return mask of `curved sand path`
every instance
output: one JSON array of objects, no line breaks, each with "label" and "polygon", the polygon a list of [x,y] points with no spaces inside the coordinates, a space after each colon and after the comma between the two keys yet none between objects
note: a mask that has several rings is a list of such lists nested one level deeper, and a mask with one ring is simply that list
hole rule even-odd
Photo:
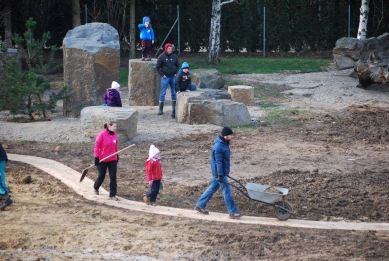
[{"label": "curved sand path", "polygon": [[271,218],[248,216],[243,216],[240,220],[229,219],[227,214],[223,213],[217,213],[213,212],[208,215],[200,214],[193,210],[183,209],[161,206],[150,206],[146,205],[142,202],[133,201],[122,198],[118,201],[113,201],[108,199],[108,191],[100,188],[100,195],[93,194],[93,181],[87,177],[81,182],[79,182],[81,173],[76,171],[61,163],[48,159],[26,155],[12,154],[8,154],[9,160],[23,162],[31,165],[46,172],[58,179],[71,188],[78,194],[87,199],[102,204],[131,210],[171,216],[184,217],[203,220],[247,224],[254,224],[289,227],[309,228],[322,229],[353,230],[366,230],[389,231],[389,223],[360,223],[340,221],[339,222],[321,221],[314,221],[290,219],[286,221],[280,221],[275,218]]}]

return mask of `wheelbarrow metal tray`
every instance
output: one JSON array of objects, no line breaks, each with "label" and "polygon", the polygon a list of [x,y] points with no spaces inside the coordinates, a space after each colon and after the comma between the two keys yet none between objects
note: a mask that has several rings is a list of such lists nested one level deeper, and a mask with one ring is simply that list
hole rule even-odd
[{"label": "wheelbarrow metal tray", "polygon": [[[279,187],[275,186],[258,184],[252,183],[247,183],[245,189],[246,187],[249,197],[252,199],[263,202],[272,204],[279,200],[282,197],[287,195],[289,190],[286,188]],[[270,187],[274,188],[277,191],[279,191],[279,193],[269,192],[264,192]]]}]

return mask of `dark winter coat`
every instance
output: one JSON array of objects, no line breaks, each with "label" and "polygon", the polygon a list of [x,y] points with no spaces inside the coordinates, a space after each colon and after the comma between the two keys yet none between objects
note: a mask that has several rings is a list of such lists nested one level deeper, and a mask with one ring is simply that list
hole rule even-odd
[{"label": "dark winter coat", "polygon": [[229,143],[222,137],[220,136],[215,139],[214,146],[212,150],[211,161],[211,167],[213,176],[228,176],[230,171],[230,152]]},{"label": "dark winter coat", "polygon": [[175,91],[178,92],[178,91],[183,92],[190,89],[191,82],[191,78],[190,73],[191,72],[185,73],[181,70],[177,73],[176,77],[175,86]]},{"label": "dark winter coat", "polygon": [[122,107],[121,96],[120,98],[120,93],[115,89],[110,88],[109,90],[108,88],[104,95],[104,103],[108,105],[106,106],[117,107]]},{"label": "dark winter coat", "polygon": [[7,155],[4,149],[1,144],[0,142],[0,161],[8,161]]},{"label": "dark winter coat", "polygon": [[164,75],[170,77],[174,76],[177,72],[179,67],[178,57],[175,53],[171,53],[170,55],[164,52],[158,58],[156,67],[158,71],[159,74],[163,77]]}]

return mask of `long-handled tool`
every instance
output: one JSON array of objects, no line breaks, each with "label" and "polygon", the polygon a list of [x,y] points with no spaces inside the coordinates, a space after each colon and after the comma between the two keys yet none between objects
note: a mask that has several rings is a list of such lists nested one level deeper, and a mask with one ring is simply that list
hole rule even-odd
[{"label": "long-handled tool", "polygon": [[[101,162],[125,150],[134,146],[136,145],[134,144],[133,144],[129,146],[110,155],[100,160],[99,162]],[[81,177],[80,178],[80,182],[82,182],[86,175],[89,169],[93,167],[94,166],[96,165],[94,164],[91,165],[83,170],[82,173]]]}]

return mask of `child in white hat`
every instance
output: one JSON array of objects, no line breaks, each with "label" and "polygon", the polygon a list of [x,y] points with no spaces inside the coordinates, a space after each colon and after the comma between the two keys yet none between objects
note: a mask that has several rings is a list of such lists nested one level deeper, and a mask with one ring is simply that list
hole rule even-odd
[{"label": "child in white hat", "polygon": [[162,168],[162,166],[160,154],[160,150],[153,145],[151,145],[149,151],[149,156],[147,160],[145,161],[146,175],[150,188],[148,192],[145,195],[143,199],[146,204],[149,205],[156,206],[156,201],[161,185],[161,181],[163,177]]}]

